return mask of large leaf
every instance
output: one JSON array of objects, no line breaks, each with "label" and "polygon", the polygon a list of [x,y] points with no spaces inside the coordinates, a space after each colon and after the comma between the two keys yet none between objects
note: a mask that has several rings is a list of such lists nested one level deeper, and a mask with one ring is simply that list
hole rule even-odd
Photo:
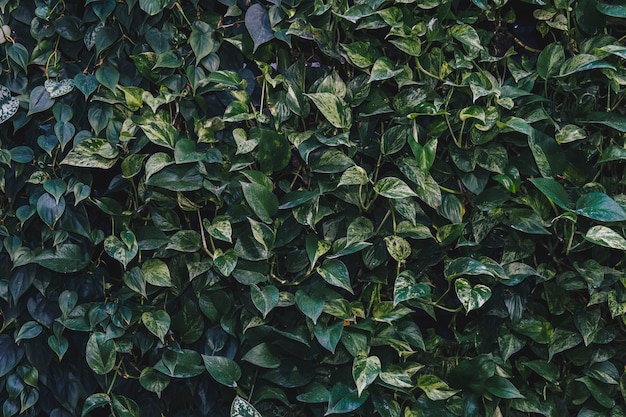
[{"label": "large leaf", "polygon": [[241,185],[245,199],[253,211],[264,223],[272,223],[272,216],[274,216],[278,210],[278,200],[276,196],[266,188],[259,184],[242,182]]},{"label": "large leaf", "polygon": [[380,373],[381,371],[381,364],[380,359],[376,356],[358,356],[353,360],[352,373],[357,388],[357,392],[360,397],[363,392],[363,390],[373,383]]},{"label": "large leaf", "polygon": [[589,218],[600,221],[609,222],[623,221],[626,220],[626,211],[618,204],[606,194],[598,192],[591,192],[580,197],[576,203],[576,213]]},{"label": "large leaf", "polygon": [[107,141],[103,139],[93,138],[82,141],[68,153],[61,163],[64,164],[79,167],[108,169],[113,167],[117,160],[118,150]]},{"label": "large leaf", "polygon": [[605,226],[597,225],[588,230],[584,237],[586,240],[599,245],[615,249],[626,250],[626,240],[623,236],[611,229]]},{"label": "large leaf", "polygon": [[86,361],[90,368],[98,375],[104,375],[111,371],[115,365],[116,361],[116,357],[115,342],[111,339],[109,339],[105,333],[92,333],[88,340],[86,347]]},{"label": "large leaf", "polygon": [[346,266],[342,261],[335,259],[330,259],[325,261],[321,266],[317,268],[317,271],[325,281],[334,286],[345,289],[351,293],[354,293],[350,280],[349,272]]},{"label": "large leaf", "polygon": [[240,379],[242,374],[240,369],[236,362],[229,358],[220,356],[213,356],[201,355],[205,366],[210,375],[218,382],[222,384],[233,388],[237,386],[237,382],[236,381]]},{"label": "large leaf", "polygon": [[254,44],[254,51],[261,45],[273,39],[274,37],[274,33],[272,29],[268,13],[265,7],[259,3],[255,3],[249,7],[245,14],[245,26],[253,40]]}]

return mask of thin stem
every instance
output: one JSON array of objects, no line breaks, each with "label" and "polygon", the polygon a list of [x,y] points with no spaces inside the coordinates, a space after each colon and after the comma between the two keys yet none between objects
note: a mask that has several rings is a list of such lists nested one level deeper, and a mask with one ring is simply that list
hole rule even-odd
[{"label": "thin stem", "polygon": [[213,258],[213,254],[209,249],[207,245],[207,242],[203,224],[199,208],[197,211],[197,215],[199,223],[199,226],[201,234],[202,244],[204,250],[206,254]]}]

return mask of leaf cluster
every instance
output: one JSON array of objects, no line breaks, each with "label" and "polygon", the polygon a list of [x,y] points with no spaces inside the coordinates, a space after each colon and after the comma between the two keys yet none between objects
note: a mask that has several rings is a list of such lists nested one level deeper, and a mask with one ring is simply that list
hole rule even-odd
[{"label": "leaf cluster", "polygon": [[3,416],[320,416],[442,417],[465,416],[625,416],[626,282],[624,276],[626,201],[624,177],[626,118],[622,109],[626,83],[625,5],[591,0],[506,1],[498,0],[256,0],[88,0],[0,0],[0,345],[0,404]]}]

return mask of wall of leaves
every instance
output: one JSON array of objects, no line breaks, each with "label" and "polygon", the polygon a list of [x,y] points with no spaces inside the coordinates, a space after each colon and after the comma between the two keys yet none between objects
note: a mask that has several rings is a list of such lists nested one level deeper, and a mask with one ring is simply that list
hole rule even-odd
[{"label": "wall of leaves", "polygon": [[624,173],[626,120],[622,108],[626,83],[626,5],[595,0],[246,0],[0,0],[0,403],[3,417],[17,416],[357,416],[406,417],[538,416],[625,417],[626,278],[624,267],[626,208]]}]

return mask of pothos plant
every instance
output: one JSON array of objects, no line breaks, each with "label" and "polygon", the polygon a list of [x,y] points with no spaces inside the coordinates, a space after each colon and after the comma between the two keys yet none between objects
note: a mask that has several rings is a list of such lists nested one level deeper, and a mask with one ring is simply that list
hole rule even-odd
[{"label": "pothos plant", "polygon": [[624,269],[626,206],[623,176],[626,122],[621,106],[626,82],[625,5],[594,0],[513,1],[499,0],[271,0],[142,0],[36,1],[0,0],[0,191],[0,400],[3,416],[315,416],[330,415],[400,417],[455,416],[624,416],[626,284]]}]

